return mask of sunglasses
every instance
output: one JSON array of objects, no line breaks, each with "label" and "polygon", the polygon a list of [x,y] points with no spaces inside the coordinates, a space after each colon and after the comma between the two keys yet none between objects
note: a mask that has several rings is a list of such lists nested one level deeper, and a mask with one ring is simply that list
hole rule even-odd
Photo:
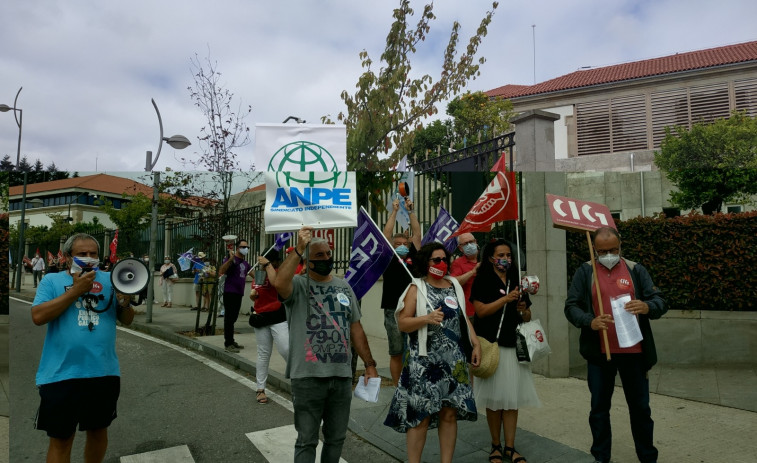
[{"label": "sunglasses", "polygon": [[446,258],[440,257],[429,258],[429,262],[434,262],[434,264],[438,264],[444,261],[445,262],[446,262]]},{"label": "sunglasses", "polygon": [[247,249],[250,247],[248,246],[239,246],[240,249]]}]

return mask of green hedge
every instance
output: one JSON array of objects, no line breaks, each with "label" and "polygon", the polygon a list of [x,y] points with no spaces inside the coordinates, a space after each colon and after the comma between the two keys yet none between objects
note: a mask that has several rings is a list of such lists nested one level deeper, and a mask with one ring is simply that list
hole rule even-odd
[{"label": "green hedge", "polygon": [[[757,283],[757,211],[747,213],[706,215],[692,214],[675,218],[653,217],[640,217],[616,223],[622,239],[622,255],[645,266],[668,302],[671,310],[757,311],[757,298],[754,293]],[[570,281],[578,266],[589,259],[588,246],[584,233],[567,233],[568,277]]]}]

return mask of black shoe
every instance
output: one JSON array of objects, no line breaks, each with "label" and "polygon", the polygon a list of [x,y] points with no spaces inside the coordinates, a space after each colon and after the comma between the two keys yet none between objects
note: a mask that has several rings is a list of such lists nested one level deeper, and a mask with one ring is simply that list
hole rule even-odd
[{"label": "black shoe", "polygon": [[238,344],[235,340],[232,345],[238,349],[243,349],[244,347],[245,346]]}]

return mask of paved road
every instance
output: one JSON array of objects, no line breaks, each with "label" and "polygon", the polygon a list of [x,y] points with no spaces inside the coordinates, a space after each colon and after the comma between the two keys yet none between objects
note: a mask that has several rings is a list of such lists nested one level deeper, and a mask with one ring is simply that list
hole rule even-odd
[{"label": "paved road", "polygon": [[[171,461],[206,462],[265,462],[292,461],[293,419],[289,398],[273,391],[274,402],[259,406],[254,400],[254,379],[238,374],[199,355],[127,330],[119,330],[117,344],[122,373],[122,388],[118,417],[110,429],[110,443],[105,462]],[[34,326],[28,314],[29,304],[11,300],[10,361],[13,366],[11,374],[11,434],[10,461],[44,461],[48,439],[44,432],[32,429],[38,401],[34,380],[46,328]],[[346,462],[369,461],[378,462],[397,461],[350,433],[342,455]],[[85,435],[78,433],[74,449],[75,460],[80,459]],[[181,460],[181,455],[191,455],[190,460]]]}]

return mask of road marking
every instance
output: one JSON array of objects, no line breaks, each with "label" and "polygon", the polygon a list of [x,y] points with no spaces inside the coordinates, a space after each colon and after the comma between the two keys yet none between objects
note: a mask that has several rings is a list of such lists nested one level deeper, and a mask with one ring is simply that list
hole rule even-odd
[{"label": "road marking", "polygon": [[[168,342],[143,333],[122,327],[117,328],[122,331],[162,345],[188,356],[226,376],[234,380],[253,391],[257,390],[257,383],[227,368],[188,349],[174,345]],[[291,412],[294,413],[293,405],[290,401],[270,390],[266,390],[267,397]]]},{"label": "road marking", "polygon": [[[246,435],[266,459],[270,463],[281,463],[294,461],[294,443],[297,437],[297,432],[293,425],[282,426],[282,427],[247,433]],[[315,461],[320,461],[323,444],[320,439],[316,451],[316,457]],[[342,458],[340,458],[340,463],[348,463]]]},{"label": "road marking", "polygon": [[170,448],[148,452],[140,454],[125,456],[120,458],[120,463],[195,463],[195,461],[191,454],[187,445],[183,445]]}]

